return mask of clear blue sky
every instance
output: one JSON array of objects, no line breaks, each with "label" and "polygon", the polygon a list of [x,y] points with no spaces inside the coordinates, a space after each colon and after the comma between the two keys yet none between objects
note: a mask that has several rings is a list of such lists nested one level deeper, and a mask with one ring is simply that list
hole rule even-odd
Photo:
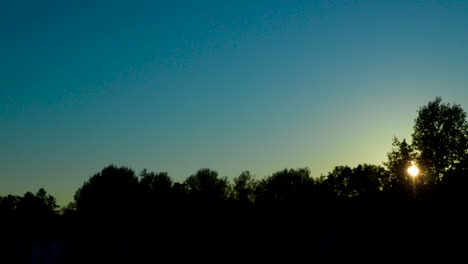
[{"label": "clear blue sky", "polygon": [[409,139],[418,108],[440,95],[445,102],[457,102],[468,111],[468,1],[146,1],[1,1],[0,10],[0,194],[22,194],[43,187],[63,204],[71,200],[74,192],[88,178],[109,164],[128,166],[136,170],[166,171],[175,181],[182,181],[198,169],[206,167],[217,170],[221,176],[234,177],[249,169],[258,179],[284,168],[310,167],[313,177],[328,173],[336,165],[381,164],[390,148],[393,135]]}]

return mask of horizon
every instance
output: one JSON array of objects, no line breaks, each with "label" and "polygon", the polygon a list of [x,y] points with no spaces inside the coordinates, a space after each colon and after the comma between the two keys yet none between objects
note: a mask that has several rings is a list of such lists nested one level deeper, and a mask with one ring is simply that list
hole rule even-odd
[{"label": "horizon", "polygon": [[293,2],[243,1],[228,3],[211,1],[191,2],[114,1],[65,3],[46,1],[39,3],[3,3],[0,9],[0,55],[3,60],[0,73],[0,195],[25,193],[43,188],[63,206],[73,199],[74,192],[92,176],[110,164],[129,167],[137,173],[146,168],[150,171],[165,172],[176,182],[180,182],[201,168],[211,168],[230,180],[248,169],[258,180],[284,168],[309,168],[313,177],[327,174],[336,166],[345,165],[353,167],[363,163],[381,165],[390,150],[393,136],[410,141],[417,109],[439,95],[444,102],[460,104],[463,109],[468,110],[468,3],[454,1],[434,2],[398,1],[336,1]]}]

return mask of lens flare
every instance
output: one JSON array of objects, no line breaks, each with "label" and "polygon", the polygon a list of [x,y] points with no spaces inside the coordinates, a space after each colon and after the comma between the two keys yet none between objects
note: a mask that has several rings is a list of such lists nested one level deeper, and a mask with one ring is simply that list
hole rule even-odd
[{"label": "lens flare", "polygon": [[407,172],[408,172],[410,176],[415,177],[417,177],[418,176],[420,171],[418,167],[413,163],[412,164],[408,169]]}]

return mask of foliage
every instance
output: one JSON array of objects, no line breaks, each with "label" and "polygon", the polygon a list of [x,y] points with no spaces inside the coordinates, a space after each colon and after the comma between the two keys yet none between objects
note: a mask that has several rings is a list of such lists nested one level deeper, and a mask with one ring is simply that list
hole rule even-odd
[{"label": "foliage", "polygon": [[5,216],[3,217],[9,216],[13,216],[15,213],[19,202],[21,198],[21,197],[13,195],[8,195],[4,197],[0,197],[0,215]]},{"label": "foliage", "polygon": [[101,172],[94,175],[79,188],[74,196],[76,204],[77,210],[85,214],[92,214],[104,216],[108,215],[119,214],[123,215],[133,210],[138,202],[138,197],[139,193],[138,186],[138,179],[133,170],[126,167],[121,167],[119,168],[113,165],[104,168]]},{"label": "foliage", "polygon": [[200,202],[205,202],[209,203],[222,201],[227,199],[229,187],[228,183],[227,178],[219,178],[216,171],[205,168],[199,170],[194,174],[190,176],[184,181],[184,185],[187,190],[189,196],[193,201]]},{"label": "foliage", "polygon": [[314,185],[314,180],[310,176],[310,172],[308,168],[304,168],[300,169],[285,169],[275,173],[261,181],[259,185],[259,200],[266,202],[295,202],[308,199],[308,195],[312,193]]},{"label": "foliage", "polygon": [[234,178],[233,182],[232,191],[232,198],[237,201],[239,201],[243,203],[253,204],[255,201],[255,191],[257,186],[257,182],[256,181],[250,173],[249,171],[243,171],[238,177]]},{"label": "foliage", "polygon": [[383,186],[388,180],[388,174],[384,168],[380,166],[365,164],[352,168],[345,166],[337,166],[327,177],[324,181],[326,185],[333,189],[337,196],[345,199],[352,198],[371,196],[376,194],[383,190]]},{"label": "foliage", "polygon": [[405,139],[401,141],[394,137],[392,144],[393,148],[392,151],[387,154],[388,160],[384,164],[388,170],[389,176],[382,184],[383,189],[387,191],[405,193],[409,191],[410,180],[407,171],[408,167],[416,160],[416,154],[412,146],[407,143]]},{"label": "foliage", "polygon": [[442,103],[442,98],[438,97],[419,109],[418,116],[415,120],[414,131],[412,135],[413,140],[412,145],[419,155],[419,163],[423,167],[429,183],[436,184],[440,183],[448,171],[456,169],[460,163],[465,163],[468,159],[468,123],[466,119],[466,112],[457,104],[452,104]]}]

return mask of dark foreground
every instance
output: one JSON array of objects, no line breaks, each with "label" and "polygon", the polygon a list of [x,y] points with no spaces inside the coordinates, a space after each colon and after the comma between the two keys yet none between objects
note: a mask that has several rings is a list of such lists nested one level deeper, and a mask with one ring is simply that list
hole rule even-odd
[{"label": "dark foreground", "polygon": [[287,263],[364,260],[379,262],[390,260],[402,261],[415,260],[466,260],[467,217],[460,207],[417,205],[394,206],[353,205],[323,209],[312,212],[289,208],[266,208],[254,211],[222,211],[199,209],[183,213],[167,212],[161,215],[149,215],[134,217],[123,216],[110,218],[60,217],[43,221],[32,219],[2,219],[1,257],[0,263],[148,263],[192,261],[223,263],[230,262],[275,261]]}]

